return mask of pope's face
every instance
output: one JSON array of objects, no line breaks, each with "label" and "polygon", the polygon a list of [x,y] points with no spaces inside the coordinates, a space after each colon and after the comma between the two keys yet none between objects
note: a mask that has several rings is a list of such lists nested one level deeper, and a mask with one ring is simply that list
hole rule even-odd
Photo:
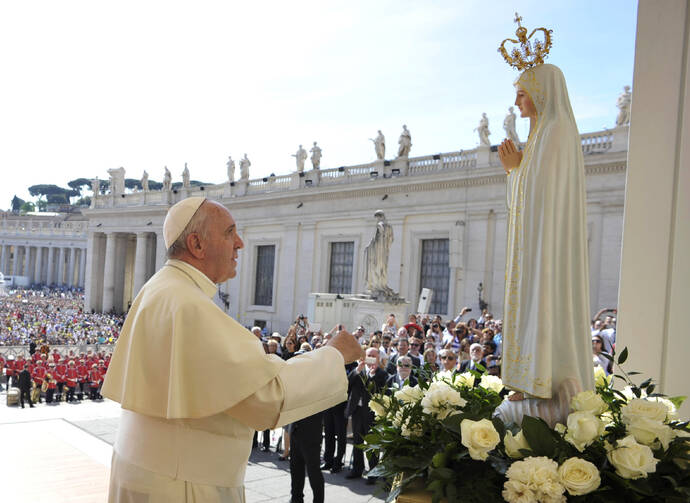
[{"label": "pope's face", "polygon": [[236,276],[236,268],[239,249],[243,248],[244,244],[237,232],[236,224],[229,211],[223,206],[216,203],[210,210],[207,222],[206,249],[204,260],[207,265],[210,279],[216,283],[221,283]]},{"label": "pope's face", "polygon": [[537,114],[536,109],[529,95],[526,91],[519,87],[518,86],[516,96],[515,105],[519,108],[521,117],[526,118],[536,118]]}]

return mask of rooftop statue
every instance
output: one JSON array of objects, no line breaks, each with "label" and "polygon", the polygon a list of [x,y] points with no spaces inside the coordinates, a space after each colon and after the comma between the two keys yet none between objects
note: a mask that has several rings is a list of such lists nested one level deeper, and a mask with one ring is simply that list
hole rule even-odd
[{"label": "rooftop statue", "polygon": [[190,186],[190,173],[186,162],[185,165],[184,169],[182,173],[183,185],[184,188],[189,188]]},{"label": "rooftop statue", "polygon": [[630,118],[631,96],[630,86],[626,85],[623,92],[618,97],[616,105],[619,111],[616,121],[616,126],[622,126],[630,123]]},{"label": "rooftop statue", "polygon": [[406,125],[403,125],[403,130],[399,138],[399,144],[398,157],[408,157],[412,145],[411,140],[411,135]]},{"label": "rooftop statue", "polygon": [[304,165],[306,160],[308,156],[307,151],[300,144],[296,153],[291,155],[296,158],[296,164],[297,172],[302,173],[304,170]]},{"label": "rooftop statue", "polygon": [[240,170],[241,180],[248,180],[249,178],[249,168],[251,165],[251,163],[247,156],[246,152],[243,157],[240,161]]},{"label": "rooftop statue", "polygon": [[519,145],[520,141],[516,131],[516,115],[513,110],[515,109],[511,106],[508,110],[509,112],[506,116],[504,120],[503,126],[506,133],[506,138],[512,141],[515,145]]},{"label": "rooftop statue", "polygon": [[378,160],[383,160],[385,156],[385,138],[380,129],[375,139],[369,138],[374,143],[375,151]]},{"label": "rooftop statue", "polygon": [[491,134],[489,130],[489,121],[486,113],[482,113],[482,117],[477,128],[474,130],[478,132],[481,147],[482,146],[490,146],[489,134]]},{"label": "rooftop statue", "polygon": [[234,180],[235,167],[235,163],[231,156],[229,156],[226,164],[227,168],[227,172],[228,182],[232,183]]},{"label": "rooftop statue", "polygon": [[320,169],[320,162],[322,155],[322,149],[318,146],[316,141],[313,141],[313,147],[309,150],[312,154],[311,159],[314,171]]},{"label": "rooftop statue", "polygon": [[163,180],[163,186],[162,190],[165,191],[170,191],[171,189],[172,179],[171,174],[167,167],[167,166],[163,168],[165,169]]}]

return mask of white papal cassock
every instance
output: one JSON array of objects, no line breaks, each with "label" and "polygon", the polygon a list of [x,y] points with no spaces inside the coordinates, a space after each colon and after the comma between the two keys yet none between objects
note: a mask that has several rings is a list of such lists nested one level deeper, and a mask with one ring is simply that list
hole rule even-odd
[{"label": "white papal cassock", "polygon": [[103,395],[122,404],[123,409],[112,461],[109,501],[118,503],[199,502],[244,502],[243,481],[254,431],[272,428],[295,421],[344,401],[347,389],[342,353],[330,346],[285,361],[274,355],[266,355],[259,340],[219,308],[212,300],[218,287],[199,270],[180,260],[170,260],[144,286],[134,301],[123,327],[103,387]]}]

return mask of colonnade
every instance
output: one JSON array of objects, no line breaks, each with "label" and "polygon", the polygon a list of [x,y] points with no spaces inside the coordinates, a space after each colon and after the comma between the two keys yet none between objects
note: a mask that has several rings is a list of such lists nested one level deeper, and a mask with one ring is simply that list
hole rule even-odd
[{"label": "colonnade", "polygon": [[84,287],[85,283],[87,255],[87,248],[82,246],[43,245],[37,244],[10,244],[0,244],[0,271],[7,276],[28,278],[29,285],[51,285],[73,287]]},{"label": "colonnade", "polygon": [[88,247],[91,252],[90,257],[86,265],[88,279],[85,288],[85,307],[90,310],[105,312],[125,312],[145,282],[164,264],[166,252],[162,232],[144,232],[131,233],[123,232],[89,233]]}]

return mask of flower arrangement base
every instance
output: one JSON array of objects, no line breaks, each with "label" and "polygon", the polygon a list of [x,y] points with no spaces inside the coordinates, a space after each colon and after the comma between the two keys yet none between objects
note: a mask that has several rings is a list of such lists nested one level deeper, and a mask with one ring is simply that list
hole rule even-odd
[{"label": "flower arrangement base", "polygon": [[[409,489],[400,494],[396,500],[396,503],[432,503],[432,493],[423,489],[421,489]],[[446,503],[446,499],[444,497],[441,501],[441,503]]]}]

